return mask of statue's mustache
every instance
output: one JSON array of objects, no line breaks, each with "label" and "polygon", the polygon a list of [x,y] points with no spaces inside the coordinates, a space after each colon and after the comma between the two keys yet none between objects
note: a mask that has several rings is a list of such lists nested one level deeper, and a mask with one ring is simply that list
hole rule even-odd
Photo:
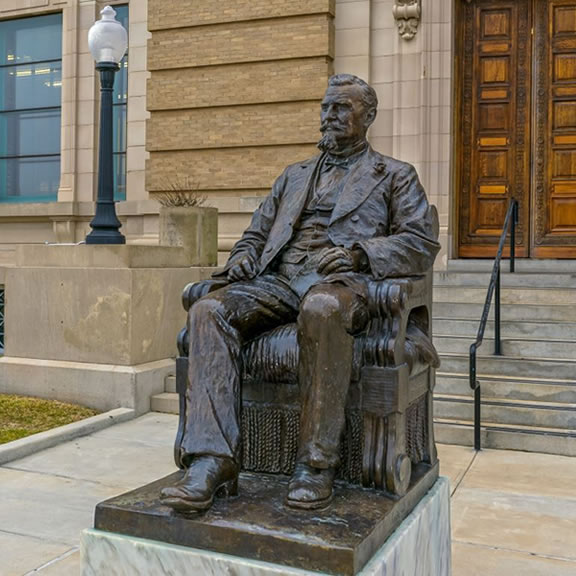
[{"label": "statue's mustache", "polygon": [[329,130],[339,131],[343,131],[346,127],[342,125],[337,123],[331,122],[330,123],[326,122],[322,123],[320,127],[320,131],[323,133]]}]

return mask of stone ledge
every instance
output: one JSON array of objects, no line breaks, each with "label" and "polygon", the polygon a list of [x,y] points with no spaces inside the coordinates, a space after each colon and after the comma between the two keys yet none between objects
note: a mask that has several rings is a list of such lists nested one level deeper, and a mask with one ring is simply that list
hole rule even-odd
[{"label": "stone ledge", "polygon": [[[31,268],[57,267],[62,268],[120,268],[124,269],[145,268],[187,268],[197,266],[192,253],[181,247],[163,246],[129,245],[67,245],[63,244],[45,245],[40,244],[34,245],[21,245],[16,248],[16,266]],[[209,267],[198,267],[198,279],[208,276],[207,272],[213,269]]]},{"label": "stone ledge", "polygon": [[11,461],[23,458],[35,453],[55,446],[64,442],[102,430],[110,426],[133,419],[136,415],[132,409],[120,408],[98,415],[26,437],[0,446],[0,467]]},{"label": "stone ledge", "polygon": [[108,364],[57,361],[9,357],[3,356],[0,360],[0,393],[26,395],[83,405],[103,412],[121,408],[132,409],[137,416],[150,411],[150,397],[164,390],[164,380],[175,372],[174,360],[170,359],[132,366],[123,366]]}]

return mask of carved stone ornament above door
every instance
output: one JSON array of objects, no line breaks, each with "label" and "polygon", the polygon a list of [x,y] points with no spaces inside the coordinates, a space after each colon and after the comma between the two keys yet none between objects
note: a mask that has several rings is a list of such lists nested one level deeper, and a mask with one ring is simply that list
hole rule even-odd
[{"label": "carved stone ornament above door", "polygon": [[411,40],[416,35],[420,21],[421,15],[421,0],[396,0],[393,7],[393,14],[398,27],[400,36],[406,40]]}]

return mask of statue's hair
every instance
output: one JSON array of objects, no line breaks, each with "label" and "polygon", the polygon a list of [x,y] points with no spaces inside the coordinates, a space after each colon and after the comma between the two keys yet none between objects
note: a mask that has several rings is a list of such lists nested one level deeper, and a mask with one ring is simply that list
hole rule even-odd
[{"label": "statue's hair", "polygon": [[329,77],[329,86],[339,86],[356,85],[360,87],[362,94],[362,101],[367,112],[374,111],[374,115],[376,113],[378,106],[378,99],[375,91],[367,82],[356,76],[349,74],[339,74]]}]

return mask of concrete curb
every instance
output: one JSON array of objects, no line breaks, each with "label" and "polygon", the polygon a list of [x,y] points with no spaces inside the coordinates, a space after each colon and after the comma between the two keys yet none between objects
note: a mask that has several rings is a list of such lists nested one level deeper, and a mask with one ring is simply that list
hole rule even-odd
[{"label": "concrete curb", "polygon": [[99,431],[113,425],[133,419],[136,415],[135,410],[124,408],[118,408],[86,419],[33,435],[0,446],[0,466],[14,460],[20,459],[40,451],[74,439],[83,436]]}]

